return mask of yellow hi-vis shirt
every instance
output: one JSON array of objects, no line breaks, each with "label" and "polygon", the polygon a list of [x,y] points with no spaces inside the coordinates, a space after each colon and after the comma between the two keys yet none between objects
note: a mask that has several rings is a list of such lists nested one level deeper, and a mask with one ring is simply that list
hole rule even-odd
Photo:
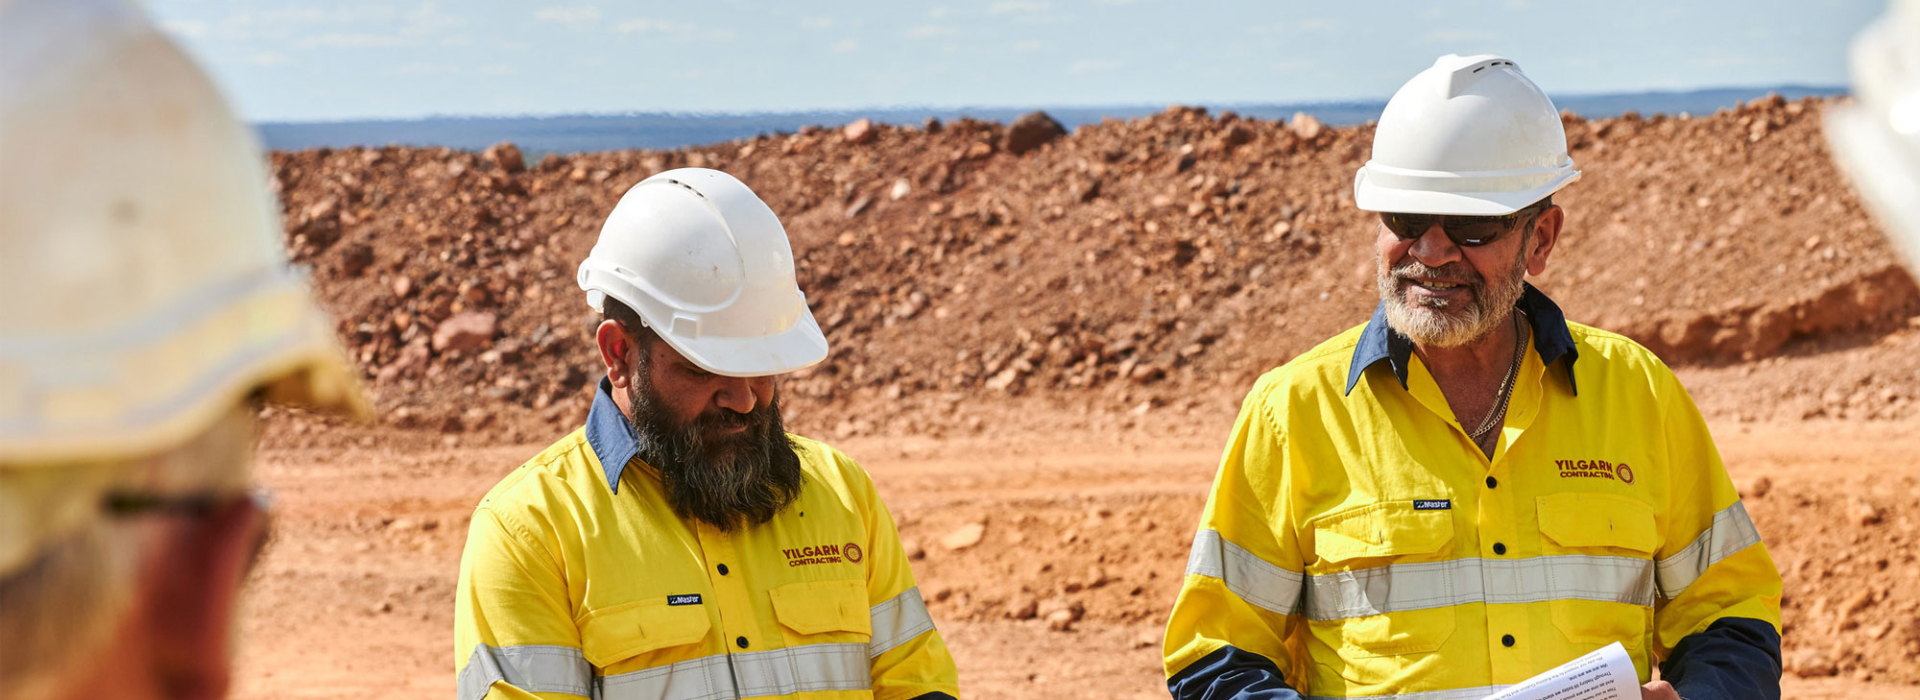
[{"label": "yellow hi-vis shirt", "polygon": [[806,479],[799,498],[771,521],[729,534],[702,522],[679,519],[668,504],[656,472],[637,458],[632,433],[602,386],[586,427],[572,433],[517,469],[488,493],[473,515],[456,592],[455,659],[459,700],[574,697],[697,700],[768,697],[832,700],[958,697],[956,668],[921,599],[894,524],[867,474],[846,456],[823,444],[794,436]]},{"label": "yellow hi-vis shirt", "polygon": [[[1685,638],[1724,618],[1747,618],[1778,636],[1781,579],[1727,475],[1697,408],[1667,366],[1625,337],[1567,322],[1546,302],[1566,332],[1540,338],[1526,354],[1491,460],[1472,443],[1417,354],[1387,352],[1384,319],[1346,332],[1261,377],[1245,401],[1206,505],[1164,641],[1165,674],[1176,683],[1243,651],[1266,658],[1292,688],[1309,697],[1479,698],[1615,641],[1624,644],[1642,679]],[[1529,287],[1528,300],[1546,301]]]}]

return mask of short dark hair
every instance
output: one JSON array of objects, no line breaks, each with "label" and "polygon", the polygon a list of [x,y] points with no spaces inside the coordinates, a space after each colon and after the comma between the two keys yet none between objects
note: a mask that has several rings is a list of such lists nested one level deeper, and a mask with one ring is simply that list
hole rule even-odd
[{"label": "short dark hair", "polygon": [[602,319],[608,321],[614,321],[620,325],[630,342],[644,351],[639,355],[643,363],[648,356],[654,340],[659,340],[658,336],[633,309],[609,295],[603,301]]}]

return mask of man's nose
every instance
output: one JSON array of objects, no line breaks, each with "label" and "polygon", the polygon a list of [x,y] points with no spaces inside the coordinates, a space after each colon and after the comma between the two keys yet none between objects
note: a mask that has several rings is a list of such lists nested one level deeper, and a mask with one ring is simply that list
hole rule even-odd
[{"label": "man's nose", "polygon": [[727,377],[721,389],[716,393],[715,400],[720,407],[739,413],[751,413],[760,402],[756,395],[754,378],[736,377]]},{"label": "man's nose", "polygon": [[1414,242],[1408,254],[1427,267],[1439,267],[1462,259],[1462,253],[1459,247],[1449,238],[1440,222],[1436,221]]}]

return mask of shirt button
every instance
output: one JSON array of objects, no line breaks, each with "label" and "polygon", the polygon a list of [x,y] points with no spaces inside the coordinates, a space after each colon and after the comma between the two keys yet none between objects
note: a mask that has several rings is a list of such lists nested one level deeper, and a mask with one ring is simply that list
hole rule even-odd
[{"label": "shirt button", "polygon": [[1511,647],[1515,645],[1516,641],[1512,635],[1504,635],[1501,639],[1502,644],[1507,647]]},{"label": "shirt button", "polygon": [[1488,476],[1485,480],[1486,485],[1488,489],[1496,488],[1498,483],[1494,477]]},{"label": "shirt button", "polygon": [[[748,647],[749,643],[747,638],[743,636],[736,638],[737,646],[744,649]],[[1508,645],[1511,646],[1511,637],[1508,637]]]},{"label": "shirt button", "polygon": [[1502,543],[1495,543],[1493,546],[1494,553],[1498,555],[1504,555],[1507,550],[1506,546]]},{"label": "shirt button", "polygon": [[727,575],[729,571],[728,567],[724,564],[717,564],[717,572],[721,575]]}]

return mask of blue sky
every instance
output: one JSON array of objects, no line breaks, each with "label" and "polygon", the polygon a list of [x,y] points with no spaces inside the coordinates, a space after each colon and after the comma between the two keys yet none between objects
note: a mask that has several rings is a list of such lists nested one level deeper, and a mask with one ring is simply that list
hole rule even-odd
[{"label": "blue sky", "polygon": [[854,109],[888,106],[1082,106],[1183,103],[1208,105],[1384,98],[1440,53],[1499,53],[1513,59],[1552,95],[1780,84],[1845,85],[1847,41],[1885,6],[1880,0],[1719,0],[1692,2],[1633,0],[1470,0],[1447,3],[1212,0],[984,0],[977,2],[760,2],[729,0],[678,2],[451,2],[334,0],[148,0],[151,13],[215,74],[246,119],[295,121],[463,115]]}]

